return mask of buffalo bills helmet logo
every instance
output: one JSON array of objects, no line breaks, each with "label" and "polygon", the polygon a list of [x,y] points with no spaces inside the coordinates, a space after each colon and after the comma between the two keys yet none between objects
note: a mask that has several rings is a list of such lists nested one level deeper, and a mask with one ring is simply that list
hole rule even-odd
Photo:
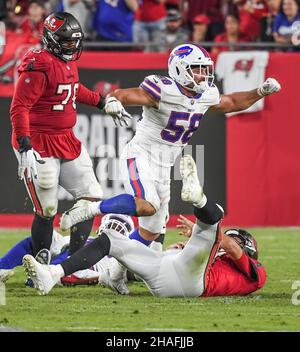
[{"label": "buffalo bills helmet logo", "polygon": [[193,48],[188,46],[183,46],[176,50],[173,54],[180,57],[181,58],[183,58],[189,55],[193,50]]},{"label": "buffalo bills helmet logo", "polygon": [[193,50],[193,48],[189,46],[184,46],[177,49],[177,50],[173,52],[172,56],[170,58],[170,63],[174,57],[177,56],[182,59],[183,58],[189,55]]}]

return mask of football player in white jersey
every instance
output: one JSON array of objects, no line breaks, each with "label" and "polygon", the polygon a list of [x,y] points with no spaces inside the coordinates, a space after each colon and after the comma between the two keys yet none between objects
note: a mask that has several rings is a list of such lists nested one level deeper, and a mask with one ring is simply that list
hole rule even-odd
[{"label": "football player in white jersey", "polygon": [[[127,145],[121,157],[121,170],[126,192],[135,198],[135,214],[128,214],[139,216],[139,234],[145,239],[151,241],[161,232],[167,217],[170,192],[170,169],[200,123],[203,116],[208,109],[225,112],[240,111],[246,109],[264,96],[271,94],[280,90],[280,84],[273,78],[267,79],[261,87],[250,91],[233,93],[228,95],[220,95],[217,87],[213,84],[214,78],[214,64],[205,49],[192,44],[184,44],[177,47],[171,52],[168,64],[169,77],[152,75],[145,78],[139,88],[119,89],[110,94],[106,101],[105,112],[119,117],[124,110],[123,106],[143,105],[143,117],[137,124],[137,128],[135,136]],[[81,220],[80,215],[77,220],[75,215],[81,212],[82,217],[89,215],[80,210],[76,214],[69,211],[62,219],[62,227],[67,228],[71,222]],[[97,213],[101,211],[96,205],[93,210]],[[119,213],[111,209],[110,213]],[[105,213],[104,203],[102,207]]]},{"label": "football player in white jersey", "polygon": [[78,223],[101,213],[121,213],[139,217],[139,227],[130,237],[147,245],[165,231],[165,225],[168,218],[168,205],[170,198],[170,176],[171,168],[194,132],[199,127],[201,118],[209,109],[226,113],[244,110],[266,95],[273,94],[281,89],[280,85],[274,78],[268,78],[261,87],[250,91],[238,92],[227,95],[220,95],[217,87],[213,84],[214,78],[214,64],[205,49],[192,44],[183,44],[173,49],[169,57],[168,66],[169,77],[153,75],[146,77],[138,88],[119,89],[110,94],[106,99],[105,112],[116,117],[121,116],[124,112],[124,106],[143,106],[142,120],[138,122],[135,136],[127,145],[121,156],[120,167],[126,193],[104,201],[72,208],[64,214],[61,220],[61,228],[65,230]]}]

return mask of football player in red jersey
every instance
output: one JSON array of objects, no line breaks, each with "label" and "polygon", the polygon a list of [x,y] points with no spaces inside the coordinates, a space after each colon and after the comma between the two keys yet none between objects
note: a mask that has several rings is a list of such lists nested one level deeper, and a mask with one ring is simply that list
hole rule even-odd
[{"label": "football player in red jersey", "polygon": [[[105,104],[105,98],[87,88],[79,82],[78,72],[76,63],[82,51],[83,32],[79,23],[71,14],[64,12],[58,12],[47,17],[44,23],[43,36],[44,49],[28,51],[19,67],[19,77],[15,90],[11,106],[12,144],[19,163],[18,175],[20,179],[24,179],[27,190],[33,203],[35,215],[31,230],[34,255],[42,248],[49,249],[53,230],[53,220],[57,210],[58,199],[57,198],[59,184],[74,196],[76,200],[81,203],[98,200],[102,197],[102,190],[95,176],[91,160],[85,148],[75,136],[72,129],[77,121],[76,101],[102,109]],[[72,254],[83,245],[91,230],[93,220],[80,223],[71,229],[72,236],[70,250]],[[113,117],[115,124],[124,122],[126,117],[130,117],[125,110],[123,116]]]},{"label": "football player in red jersey", "polygon": [[[131,240],[119,231],[121,221],[126,223],[127,219],[122,219],[116,214],[105,224],[105,228],[100,229],[100,235],[92,242],[58,265],[41,265],[30,255],[24,256],[23,263],[26,272],[32,279],[37,290],[42,294],[47,294],[61,278],[76,271],[86,269],[93,265],[107,255],[114,257],[131,272],[142,278],[153,295],[168,297],[193,296],[219,296],[246,295],[263,287],[266,280],[266,272],[261,263],[257,261],[258,255],[256,240],[245,230],[228,230],[223,236],[220,230],[220,223],[223,217],[223,211],[221,207],[207,199],[199,182],[196,164],[190,155],[185,155],[180,161],[180,170],[183,181],[181,194],[182,200],[193,204],[197,220],[191,229],[187,226],[183,228],[189,230],[189,241],[185,244],[179,244],[164,252],[157,252],[135,240]],[[105,281],[120,294],[128,294],[129,291],[114,285],[112,276]],[[221,246],[222,251],[218,251]]]}]

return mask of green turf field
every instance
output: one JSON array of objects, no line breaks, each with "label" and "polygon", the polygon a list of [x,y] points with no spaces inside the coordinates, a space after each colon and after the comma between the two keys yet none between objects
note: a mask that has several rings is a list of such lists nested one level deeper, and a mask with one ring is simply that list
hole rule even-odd
[{"label": "green turf field", "polygon": [[[299,280],[300,291],[300,230],[288,228],[269,228],[252,230],[258,241],[260,252],[260,258],[266,268],[268,275],[267,285],[261,290],[247,297],[207,298],[160,298],[152,297],[142,283],[130,283],[131,296],[126,297],[114,295],[110,290],[102,287],[56,288],[47,296],[38,296],[35,290],[24,287],[25,278],[22,268],[16,268],[16,274],[6,283],[6,306],[0,306],[0,325],[13,327],[28,331],[210,331],[300,331],[300,305],[292,305],[292,295],[297,291],[292,289],[292,285],[295,280]],[[29,232],[3,231],[0,234],[0,255]],[[167,243],[175,241],[179,238],[175,231],[169,231]]]}]

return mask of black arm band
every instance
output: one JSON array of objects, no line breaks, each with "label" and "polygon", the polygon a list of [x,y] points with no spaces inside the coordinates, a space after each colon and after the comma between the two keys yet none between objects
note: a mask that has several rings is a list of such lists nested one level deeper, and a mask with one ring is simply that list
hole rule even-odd
[{"label": "black arm band", "polygon": [[20,136],[22,137],[18,137],[17,139],[19,146],[19,151],[20,153],[25,152],[31,149],[32,149],[31,143],[30,142],[30,138],[27,136]]},{"label": "black arm band", "polygon": [[100,99],[98,104],[96,105],[101,111],[104,107],[105,105],[105,96],[104,98],[101,94],[100,96]]}]

